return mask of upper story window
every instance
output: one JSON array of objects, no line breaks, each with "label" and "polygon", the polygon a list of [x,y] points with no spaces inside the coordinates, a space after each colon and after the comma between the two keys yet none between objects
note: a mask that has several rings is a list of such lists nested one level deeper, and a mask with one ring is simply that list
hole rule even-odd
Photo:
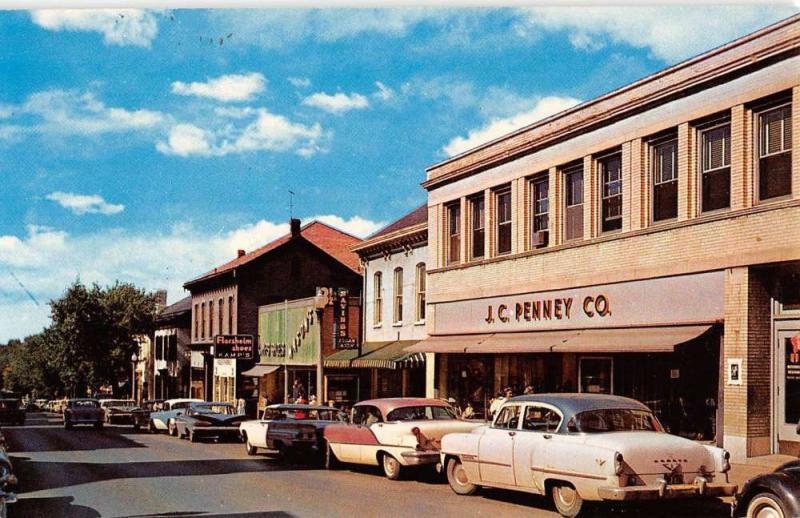
[{"label": "upper story window", "polygon": [[652,220],[655,222],[677,218],[678,213],[678,198],[677,139],[674,134],[663,139],[651,143],[652,202]]},{"label": "upper story window", "polygon": [[504,187],[495,191],[496,207],[496,222],[497,241],[496,250],[498,255],[510,253],[512,246],[512,218],[511,191],[510,187]]},{"label": "upper story window", "polygon": [[535,177],[530,183],[531,200],[531,239],[530,237],[531,248],[535,248],[547,246],[548,242],[549,228],[549,176],[546,174]]},{"label": "upper story window", "polygon": [[199,321],[200,317],[199,312],[199,308],[198,304],[194,304],[194,339],[196,340],[199,336]]},{"label": "upper story window", "polygon": [[206,334],[206,305],[204,301],[202,304],[201,302],[201,331],[200,338],[205,338]]},{"label": "upper story window", "polygon": [[155,337],[155,360],[162,360],[164,355],[163,352],[163,336],[160,335]]},{"label": "upper story window", "polygon": [[233,316],[234,312],[234,297],[229,295],[228,300],[228,333],[234,334]]},{"label": "upper story window", "polygon": [[[209,315],[208,313],[209,331],[209,337],[214,337],[214,301],[210,300],[208,304],[208,309]],[[221,331],[218,332],[221,334]]]},{"label": "upper story window", "polygon": [[622,169],[621,154],[617,153],[597,160],[602,186],[601,211],[601,231],[605,232],[621,230],[622,226]]},{"label": "upper story window", "polygon": [[224,299],[220,298],[218,301],[218,331],[219,335],[224,333],[223,329],[224,317]]},{"label": "upper story window", "polygon": [[791,119],[791,103],[762,112],[758,116],[758,192],[759,200],[765,200],[791,194],[792,160],[791,154],[792,144]]},{"label": "upper story window", "polygon": [[704,212],[722,209],[730,207],[730,176],[731,142],[730,124],[726,123],[701,132],[700,170],[701,168],[701,210]]},{"label": "upper story window", "polygon": [[373,276],[373,325],[377,326],[382,323],[382,272],[376,272]]},{"label": "upper story window", "polygon": [[482,195],[470,199],[471,224],[472,238],[471,257],[474,259],[484,257],[485,253],[485,197]]},{"label": "upper story window", "polygon": [[394,284],[393,288],[394,296],[394,302],[393,323],[401,323],[403,320],[403,269],[398,267],[394,271]]},{"label": "upper story window", "polygon": [[446,207],[446,216],[447,220],[446,225],[448,238],[447,241],[447,264],[454,264],[460,262],[461,224],[461,214],[460,203],[456,202]]},{"label": "upper story window", "polygon": [[416,296],[415,304],[416,314],[416,321],[420,322],[425,320],[426,316],[426,266],[423,262],[416,265],[416,279],[415,288]]},{"label": "upper story window", "polygon": [[565,167],[563,170],[564,179],[565,201],[564,238],[566,241],[580,239],[583,237],[583,205],[584,201],[583,178],[583,163]]}]

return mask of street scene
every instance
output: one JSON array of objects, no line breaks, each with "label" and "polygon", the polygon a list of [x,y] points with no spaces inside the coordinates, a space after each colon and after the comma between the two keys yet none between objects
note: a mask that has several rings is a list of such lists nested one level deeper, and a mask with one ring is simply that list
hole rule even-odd
[{"label": "street scene", "polygon": [[0,11],[0,46],[0,73],[11,87],[0,91],[0,320],[0,517],[281,516],[456,516],[800,518],[800,156],[792,148],[800,127],[800,13],[792,4],[609,7],[593,3],[579,9],[563,5],[512,8],[196,9],[49,9]]}]

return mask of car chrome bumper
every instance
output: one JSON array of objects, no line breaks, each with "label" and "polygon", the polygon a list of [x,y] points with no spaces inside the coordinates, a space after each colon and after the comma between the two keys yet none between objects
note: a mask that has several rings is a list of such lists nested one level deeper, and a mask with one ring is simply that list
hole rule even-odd
[{"label": "car chrome bumper", "polygon": [[195,434],[210,435],[225,434],[236,435],[240,435],[238,428],[228,427],[220,427],[210,426],[208,427],[193,427],[192,430]]},{"label": "car chrome bumper", "polygon": [[413,451],[405,451],[401,453],[401,455],[408,465],[418,465],[437,464],[440,460],[440,451],[431,451],[415,450]]},{"label": "car chrome bumper", "polygon": [[653,500],[662,499],[683,498],[699,496],[717,497],[732,496],[737,492],[737,484],[721,483],[711,483],[702,477],[697,477],[692,484],[668,484],[662,480],[657,485],[620,487],[598,487],[598,493],[601,499],[605,500],[620,501]]}]

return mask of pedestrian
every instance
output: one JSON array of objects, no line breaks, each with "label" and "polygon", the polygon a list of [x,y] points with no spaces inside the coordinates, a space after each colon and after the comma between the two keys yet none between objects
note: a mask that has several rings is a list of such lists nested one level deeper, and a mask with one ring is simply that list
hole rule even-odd
[{"label": "pedestrian", "polygon": [[509,388],[508,392],[498,392],[496,397],[491,400],[489,410],[489,418],[493,419],[494,415],[508,398],[505,394],[511,393]]},{"label": "pedestrian", "polygon": [[461,418],[464,419],[470,419],[474,418],[474,409],[470,401],[468,399],[465,403],[465,406],[463,412],[462,410]]},{"label": "pedestrian", "polygon": [[524,395],[532,395],[535,393],[534,389],[532,385],[527,385],[524,390]]},{"label": "pedestrian", "polygon": [[244,399],[243,398],[239,398],[237,402],[237,415],[245,415],[245,411],[246,403]]},{"label": "pedestrian", "polygon": [[295,379],[292,386],[292,401],[297,401],[300,397],[305,395],[303,386],[298,379]]},{"label": "pedestrian", "polygon": [[309,405],[316,406],[317,406],[317,399],[315,395],[313,394],[312,394],[309,399]]}]

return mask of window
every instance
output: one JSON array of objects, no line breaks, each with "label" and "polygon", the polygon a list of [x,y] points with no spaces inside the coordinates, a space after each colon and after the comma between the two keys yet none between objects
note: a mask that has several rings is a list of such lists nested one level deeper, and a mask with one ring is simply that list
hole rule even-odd
[{"label": "window", "polygon": [[472,250],[471,257],[474,259],[483,257],[485,253],[485,200],[484,195],[470,199],[470,208],[472,224]]},{"label": "window", "polygon": [[448,265],[460,262],[460,243],[461,215],[460,204],[455,203],[447,207],[447,224],[448,240],[447,244],[448,248],[447,259]]},{"label": "window", "polygon": [[420,322],[425,320],[426,316],[426,266],[423,262],[416,265],[416,321]]},{"label": "window", "polygon": [[159,335],[160,336],[156,336],[155,343],[156,344],[155,351],[155,360],[162,360],[163,358],[163,336]]},{"label": "window", "polygon": [[377,326],[382,323],[382,272],[376,272],[373,277],[373,324]]},{"label": "window", "polygon": [[394,284],[393,288],[394,298],[394,306],[393,323],[401,323],[403,319],[403,268],[396,268],[394,271]]},{"label": "window", "polygon": [[547,246],[548,242],[549,228],[549,178],[546,174],[531,180],[531,248],[535,248]]},{"label": "window", "polygon": [[520,406],[516,405],[505,405],[500,411],[493,425],[494,428],[511,429],[517,429],[518,427],[520,410]]},{"label": "window", "polygon": [[759,153],[758,167],[759,191],[759,201],[787,195],[791,193],[792,162],[791,157],[792,140],[791,125],[791,105],[786,105],[760,113],[758,117]]},{"label": "window", "polygon": [[579,359],[579,378],[580,380],[579,391],[583,393],[590,393],[613,394],[613,359],[606,357],[585,357]]},{"label": "window", "polygon": [[200,337],[205,339],[206,328],[205,324],[206,320],[206,316],[205,313],[206,309],[206,305],[203,301],[203,303],[201,303],[201,333]]},{"label": "window", "polygon": [[223,330],[224,314],[223,307],[224,309],[224,299],[220,298],[218,302],[218,334],[224,334]]},{"label": "window", "polygon": [[512,229],[511,191],[508,187],[499,190],[495,193],[496,199],[497,238],[497,255],[511,253]]},{"label": "window", "polygon": [[196,340],[199,336],[199,308],[198,304],[194,304],[194,337]]},{"label": "window", "polygon": [[652,143],[651,166],[653,187],[652,192],[652,218],[654,222],[676,218],[678,211],[677,139],[671,136],[667,142],[656,142]]},{"label": "window", "polygon": [[522,425],[523,430],[535,431],[549,433],[554,433],[558,430],[561,420],[559,413],[552,409],[541,406],[531,405],[526,408],[525,415]]},{"label": "window", "polygon": [[602,232],[616,231],[622,229],[622,185],[621,154],[617,154],[598,159],[598,165],[602,182],[601,217],[601,228]]},{"label": "window", "polygon": [[233,296],[228,296],[228,334],[234,334],[233,318],[234,308],[234,300]]},{"label": "window", "polygon": [[165,359],[170,362],[176,362],[178,358],[177,357],[177,335],[173,334],[166,337],[166,344]]},{"label": "window", "polygon": [[565,213],[564,237],[566,241],[583,238],[583,204],[584,200],[583,185],[583,168],[582,164],[577,164],[564,169],[565,201],[566,208]]},{"label": "window", "polygon": [[388,413],[386,420],[390,422],[395,421],[439,420],[449,420],[458,419],[454,412],[451,408],[442,406],[411,406],[409,407],[402,407],[394,410]]},{"label": "window", "polygon": [[706,130],[701,133],[701,210],[705,212],[727,208],[730,206],[730,145],[731,141],[729,123]]},{"label": "window", "polygon": [[374,423],[383,422],[383,419],[380,411],[377,407],[369,405],[361,405],[359,406],[355,406],[352,411],[352,420],[353,424],[357,424],[369,426]]},{"label": "window", "polygon": [[212,299],[208,304],[208,310],[209,332],[209,337],[214,337],[214,302]]}]

